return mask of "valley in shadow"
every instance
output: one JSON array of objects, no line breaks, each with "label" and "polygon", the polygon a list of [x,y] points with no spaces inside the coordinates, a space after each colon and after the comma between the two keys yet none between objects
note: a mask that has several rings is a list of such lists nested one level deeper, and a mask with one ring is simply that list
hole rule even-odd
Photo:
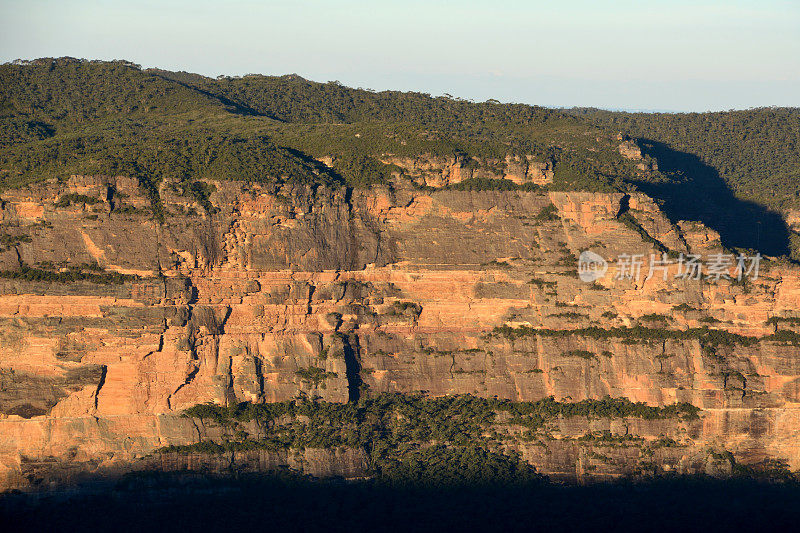
[{"label": "valley in shadow", "polygon": [[121,531],[314,531],[354,533],[360,531],[444,532],[452,531],[733,531],[770,529],[792,531],[800,519],[800,486],[794,482],[772,483],[738,479],[678,478],[579,486],[542,483],[441,486],[390,485],[368,481],[325,481],[283,476],[242,476],[214,479],[201,475],[153,473],[150,477],[119,483],[114,488],[98,493],[60,496],[12,494],[0,495],[0,519],[5,531]]},{"label": "valley in shadow", "polygon": [[638,180],[632,181],[641,191],[661,201],[663,210],[672,222],[683,220],[699,221],[718,232],[724,245],[731,248],[754,249],[763,255],[780,256],[789,254],[789,230],[781,214],[756,203],[736,198],[730,188],[720,176],[716,169],[702,162],[697,156],[675,150],[663,143],[642,138],[640,144],[643,153],[654,157],[658,162],[660,171],[673,179],[657,182]]}]

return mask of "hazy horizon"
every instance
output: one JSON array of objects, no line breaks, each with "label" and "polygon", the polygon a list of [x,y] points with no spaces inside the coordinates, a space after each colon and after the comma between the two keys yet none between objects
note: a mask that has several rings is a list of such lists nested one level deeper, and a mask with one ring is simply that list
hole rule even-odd
[{"label": "hazy horizon", "polygon": [[220,8],[213,2],[180,0],[166,5],[150,0],[119,2],[107,0],[71,2],[0,0],[0,61],[68,56],[90,59],[126,59],[144,66],[211,76],[256,73],[268,75],[297,74],[313,81],[338,81],[350,87],[423,92],[436,96],[445,94],[476,101],[495,100],[561,108],[584,107],[623,111],[660,112],[695,112],[764,107],[800,107],[800,5],[783,0],[722,2],[651,1],[646,3],[630,1],[596,3],[581,0],[552,5],[542,2],[515,2],[491,3],[481,0],[462,2],[367,2],[348,0],[332,5],[316,0],[258,2],[237,0]]}]

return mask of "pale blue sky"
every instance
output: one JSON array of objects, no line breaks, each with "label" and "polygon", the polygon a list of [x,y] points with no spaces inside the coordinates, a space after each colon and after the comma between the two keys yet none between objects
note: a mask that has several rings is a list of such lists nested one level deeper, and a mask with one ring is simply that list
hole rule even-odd
[{"label": "pale blue sky", "polygon": [[637,0],[611,1],[443,1],[277,0],[273,1],[147,0],[0,0],[0,62],[21,58],[57,56],[131,60],[143,65],[195,72],[207,75],[256,73],[273,74],[296,73],[317,81],[337,80],[352,87],[411,90],[482,100],[490,98],[550,106],[591,106],[619,109],[691,110],[699,111],[774,105],[800,106],[800,2],[787,0],[735,1],[659,1]]}]

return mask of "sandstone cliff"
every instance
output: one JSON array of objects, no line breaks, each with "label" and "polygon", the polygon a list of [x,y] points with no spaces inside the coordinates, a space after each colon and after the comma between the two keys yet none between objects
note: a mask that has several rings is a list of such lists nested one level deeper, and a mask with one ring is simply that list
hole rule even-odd
[{"label": "sandstone cliff", "polygon": [[[431,396],[465,393],[523,401],[552,397],[562,402],[620,396],[659,407],[686,401],[702,409],[698,420],[559,417],[538,438],[508,442],[541,472],[572,479],[640,474],[645,465],[660,471],[717,472],[721,449],[743,464],[778,459],[794,470],[800,467],[800,348],[791,334],[800,304],[800,270],[765,260],[758,279],[744,283],[678,279],[658,274],[647,280],[615,279],[614,259],[625,253],[722,252],[718,235],[696,222],[671,223],[647,195],[562,192],[420,190],[403,186],[362,190],[293,186],[269,187],[226,181],[211,182],[210,206],[182,194],[168,182],[161,184],[164,222],[152,219],[149,198],[134,179],[75,176],[2,193],[0,284],[0,487],[24,487],[80,472],[123,470],[160,448],[220,438],[220,431],[179,415],[185,409],[202,403],[277,402],[303,396],[341,403],[386,392],[423,392]],[[317,475],[362,475],[366,468],[360,450],[305,450],[303,460],[290,454],[258,452],[240,459],[257,466],[286,464]],[[390,157],[391,163],[418,173],[426,184],[439,186],[465,179],[460,161],[432,161],[426,168]],[[576,256],[589,249],[612,261],[606,276],[589,285],[576,278]],[[527,160],[506,162],[519,182],[547,180],[548,168]],[[156,458],[164,469],[186,466],[192,455]],[[599,442],[588,437],[600,434],[613,437]],[[652,448],[662,438],[675,445]],[[650,331],[674,332],[656,338]]]}]

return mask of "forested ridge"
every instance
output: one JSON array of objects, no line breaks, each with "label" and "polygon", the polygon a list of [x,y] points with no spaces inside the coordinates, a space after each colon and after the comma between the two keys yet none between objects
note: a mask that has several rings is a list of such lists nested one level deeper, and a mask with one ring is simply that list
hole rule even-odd
[{"label": "forested ridge", "polygon": [[[788,251],[789,231],[780,227],[778,212],[800,207],[800,110],[769,108],[717,113],[663,114],[620,113],[588,109],[561,110],[492,101],[480,103],[425,94],[347,88],[337,82],[315,83],[294,75],[207,78],[196,74],[142,68],[129,62],[46,58],[0,65],[0,189],[19,186],[35,180],[79,174],[134,175],[155,195],[160,180],[232,179],[280,184],[291,181],[357,187],[386,183],[401,170],[380,160],[384,155],[457,157],[476,166],[496,164],[507,156],[527,156],[552,165],[556,174],[550,189],[608,191],[641,190],[665,201],[668,215],[704,221],[713,227],[731,225],[730,211],[747,211],[750,223],[773,227],[778,236],[768,251],[778,254]],[[631,137],[644,153],[647,172],[619,154],[620,134]],[[473,185],[484,188],[517,186],[489,181]],[[743,237],[736,245],[759,245]],[[330,155],[331,167],[318,161]]]},{"label": "forested ridge", "polygon": [[[620,186],[631,166],[617,154],[611,139],[599,146],[600,129],[586,127],[580,120],[558,111],[522,105],[479,104],[416,93],[374,92],[347,88],[335,83],[313,83],[296,76],[210,79],[184,73],[143,70],[128,62],[93,62],[65,58],[36,60],[25,64],[7,64],[0,67],[0,91],[3,101],[0,108],[3,184],[5,188],[43,177],[73,173],[127,174],[155,182],[164,178],[184,179],[208,177],[251,180],[321,180],[361,187],[386,180],[393,170],[376,159],[383,154],[407,155],[430,154],[499,159],[509,154],[527,154],[561,163],[559,175],[563,188]],[[335,155],[334,172],[317,164],[314,158]]]}]

